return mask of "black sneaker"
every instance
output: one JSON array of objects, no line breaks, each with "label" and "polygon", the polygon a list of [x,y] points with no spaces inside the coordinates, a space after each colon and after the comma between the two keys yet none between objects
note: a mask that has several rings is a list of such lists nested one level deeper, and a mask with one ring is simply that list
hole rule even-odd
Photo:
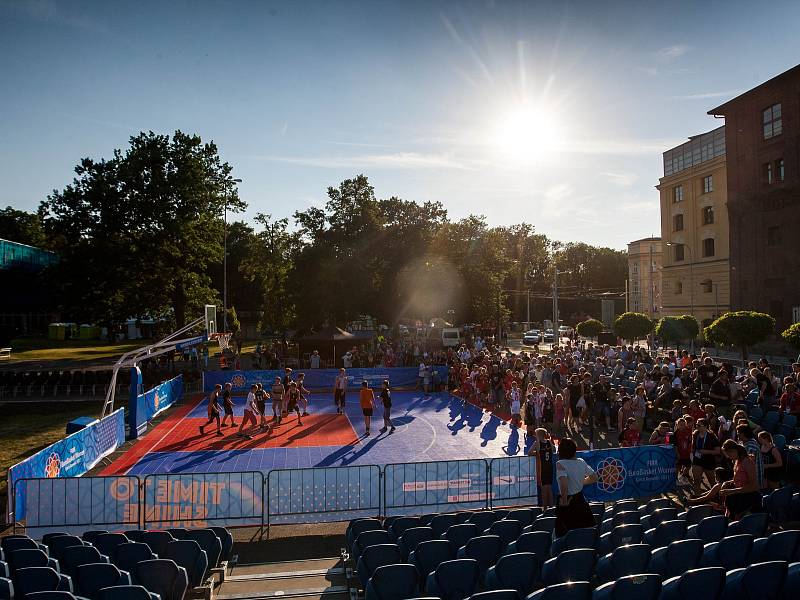
[{"label": "black sneaker", "polygon": [[366,430],[365,434],[366,436],[370,436],[370,430]]},{"label": "black sneaker", "polygon": [[390,430],[390,434],[391,433],[395,432],[396,429],[393,425]]},{"label": "black sneaker", "polygon": [[200,435],[204,435],[204,426],[199,426]]},{"label": "black sneaker", "polygon": [[379,430],[380,433],[384,433],[388,430],[386,429],[388,428],[384,427]]},{"label": "black sneaker", "polygon": [[215,435],[220,437],[224,435],[221,430],[218,430]]}]

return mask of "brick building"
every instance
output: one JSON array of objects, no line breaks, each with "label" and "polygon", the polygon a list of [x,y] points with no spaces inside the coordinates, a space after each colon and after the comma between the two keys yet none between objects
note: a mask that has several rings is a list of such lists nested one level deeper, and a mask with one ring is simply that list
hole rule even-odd
[{"label": "brick building", "polygon": [[800,218],[800,64],[710,111],[711,115],[724,117],[727,161],[727,188],[730,231],[731,306],[734,310],[749,309],[767,312],[776,318],[778,332],[800,318],[800,236],[797,229]]}]

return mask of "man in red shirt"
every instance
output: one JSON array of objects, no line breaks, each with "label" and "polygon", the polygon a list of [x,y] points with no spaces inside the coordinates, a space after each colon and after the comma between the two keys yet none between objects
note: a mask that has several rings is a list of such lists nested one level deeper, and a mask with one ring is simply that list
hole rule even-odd
[{"label": "man in red shirt", "polygon": [[800,417],[800,392],[797,391],[796,385],[791,378],[787,377],[784,381],[784,392],[780,398],[780,408],[781,412],[786,412]]},{"label": "man in red shirt", "polygon": [[630,447],[639,446],[641,441],[641,433],[638,427],[637,419],[631,416],[627,421],[627,425],[621,433],[619,437],[620,447]]}]

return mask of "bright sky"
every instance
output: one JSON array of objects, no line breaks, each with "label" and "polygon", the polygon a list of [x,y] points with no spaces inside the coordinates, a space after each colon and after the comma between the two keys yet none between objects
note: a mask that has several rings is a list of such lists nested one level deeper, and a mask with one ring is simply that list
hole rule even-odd
[{"label": "bright sky", "polygon": [[261,211],[280,217],[325,201],[325,188],[362,172],[369,176],[379,197],[442,201],[453,218],[483,213],[493,225],[527,221],[552,238],[622,247],[629,241],[659,232],[657,182],[662,173],[661,151],[722,124],[704,113],[733,96],[795,65],[800,57],[800,2],[715,2],[517,2],[497,0],[427,1],[160,1],[0,0],[0,204],[32,211],[51,189],[66,186],[81,156],[106,157],[139,130],[195,132],[215,142],[242,182],[239,193],[250,205],[247,217]]}]

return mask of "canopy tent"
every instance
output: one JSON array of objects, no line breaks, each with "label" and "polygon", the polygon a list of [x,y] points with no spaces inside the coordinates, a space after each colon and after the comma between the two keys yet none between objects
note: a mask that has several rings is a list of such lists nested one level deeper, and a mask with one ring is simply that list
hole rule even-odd
[{"label": "canopy tent", "polygon": [[316,350],[318,351],[323,361],[340,366],[342,361],[340,355],[360,342],[364,339],[337,327],[330,326],[324,327],[317,331],[298,338],[299,350],[301,357]]}]

